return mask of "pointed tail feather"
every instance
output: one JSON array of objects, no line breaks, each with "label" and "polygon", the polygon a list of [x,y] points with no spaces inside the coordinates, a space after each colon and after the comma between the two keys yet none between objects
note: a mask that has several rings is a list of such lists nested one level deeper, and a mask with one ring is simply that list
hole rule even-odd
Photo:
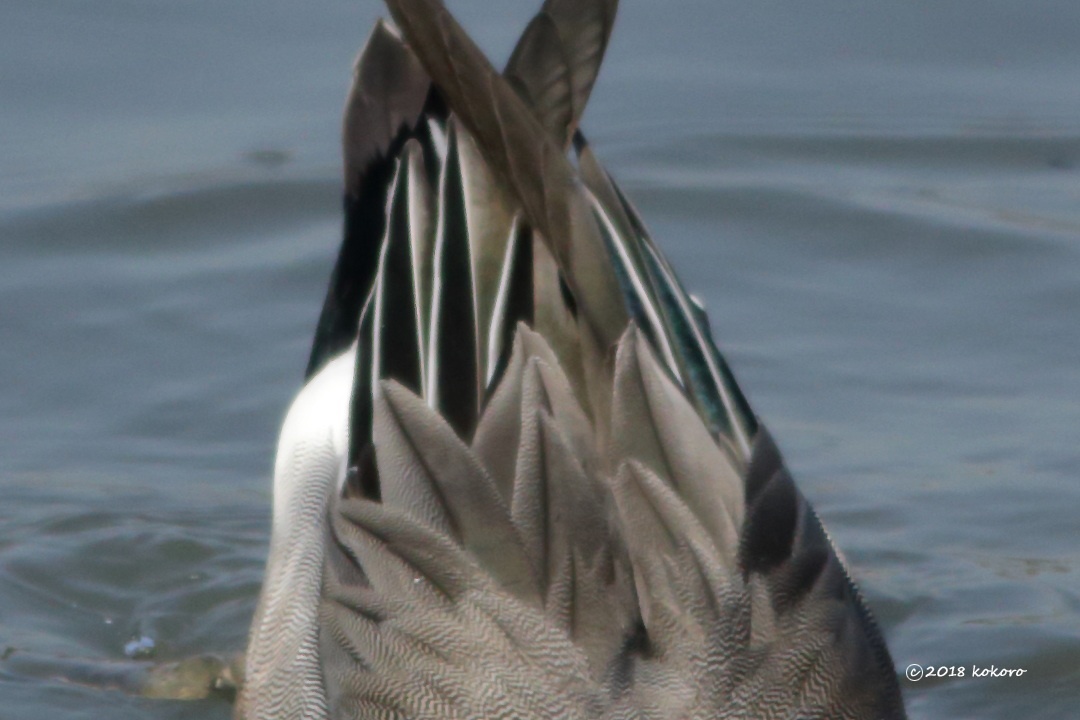
[{"label": "pointed tail feather", "polygon": [[548,0],[529,24],[516,46],[504,72],[507,79],[534,111],[539,121],[564,148],[568,145],[580,121],[596,80],[612,31],[619,0]]},{"label": "pointed tail feather", "polygon": [[580,187],[580,182],[564,152],[506,80],[494,68],[439,1],[433,0],[388,0],[388,4],[395,19],[452,110],[475,137],[485,158],[518,198],[530,224],[545,238],[600,347],[612,348],[627,320],[623,300],[596,222]]}]

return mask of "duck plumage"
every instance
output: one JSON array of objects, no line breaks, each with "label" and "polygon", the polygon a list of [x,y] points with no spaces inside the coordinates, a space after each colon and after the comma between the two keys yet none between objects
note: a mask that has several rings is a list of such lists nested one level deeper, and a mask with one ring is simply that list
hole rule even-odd
[{"label": "duck plumage", "polygon": [[616,0],[548,0],[527,28],[503,73],[497,72],[437,0],[387,0],[396,27],[380,21],[357,62],[344,122],[344,237],[313,343],[306,381],[284,423],[276,459],[272,548],[247,655],[247,676],[236,714],[247,719],[410,718],[903,718],[904,712],[893,664],[881,635],[815,513],[796,487],[771,436],[753,413],[714,342],[704,312],[680,284],[632,205],[599,162],[579,126],[612,30]]}]

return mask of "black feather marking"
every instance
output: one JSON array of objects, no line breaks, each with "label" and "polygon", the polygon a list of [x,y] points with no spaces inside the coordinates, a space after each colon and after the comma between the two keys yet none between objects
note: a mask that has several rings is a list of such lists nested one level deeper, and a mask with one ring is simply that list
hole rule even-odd
[{"label": "black feather marking", "polygon": [[748,507],[754,503],[767,482],[784,464],[778,448],[767,428],[761,425],[754,439],[754,443],[746,472],[745,486],[746,502]]},{"label": "black feather marking", "polygon": [[654,653],[648,633],[643,621],[639,619],[630,629],[625,638],[621,649],[614,659],[613,665],[610,669],[610,678],[609,685],[616,697],[631,690],[635,684],[635,666],[640,660],[647,659]]},{"label": "black feather marking", "polygon": [[497,337],[498,358],[492,370],[485,392],[485,405],[502,378],[511,357],[518,323],[532,326],[534,317],[533,254],[532,229],[519,218],[516,223],[507,253],[507,264],[500,287],[500,300],[496,303],[498,327],[492,330],[493,337]]},{"label": "black feather marking", "polygon": [[391,197],[387,231],[384,243],[376,287],[375,330],[376,365],[373,374],[378,380],[392,378],[417,393],[421,393],[421,337],[414,284],[410,238],[409,201],[408,195],[409,179],[408,163],[403,159],[400,163]]},{"label": "black feather marking", "polygon": [[386,222],[386,192],[393,175],[396,156],[408,135],[404,130],[398,137],[388,154],[374,159],[360,183],[357,195],[344,197],[344,217],[343,240],[331,277],[327,293],[317,327],[304,378],[311,378],[334,357],[344,351],[354,340],[361,308],[370,293],[377,269],[380,245]]},{"label": "black feather marking", "polygon": [[578,128],[574,133],[572,137],[572,145],[575,153],[580,154],[588,145],[588,143],[582,132]]},{"label": "black feather marking", "polygon": [[364,498],[379,499],[378,479],[372,456],[373,402],[373,374],[372,341],[374,320],[373,299],[369,297],[360,317],[349,417],[349,451],[347,463],[348,470],[345,489],[346,495],[358,493]]},{"label": "black feather marking", "polygon": [[799,497],[790,474],[783,468],[779,468],[765,484],[748,510],[740,550],[740,563],[746,573],[754,572],[767,573],[785,561],[791,556],[796,526],[799,514]]},{"label": "black feather marking", "polygon": [[773,590],[773,606],[778,614],[786,612],[804,598],[813,593],[847,604],[854,595],[848,583],[844,582],[842,568],[832,549],[822,526],[800,492],[798,524],[790,560],[773,573],[771,585]]},{"label": "black feather marking", "polygon": [[771,604],[778,614],[788,612],[810,596],[821,602],[835,602],[843,617],[854,619],[859,631],[837,640],[849,648],[865,654],[866,662],[856,666],[861,688],[873,688],[882,708],[882,717],[904,717],[892,659],[879,629],[845,567],[837,555],[818,517],[794,484],[784,465],[779,450],[765,426],[759,426],[747,470],[746,487],[747,516],[740,551],[740,564],[746,577],[752,572],[768,576]]},{"label": "black feather marking", "polygon": [[[813,546],[806,548],[800,548],[792,556],[789,562],[783,565],[775,572],[770,585],[772,592],[772,605],[777,614],[787,613],[808,595],[818,581],[825,574],[832,556],[828,546]],[[844,602],[845,594],[841,585],[834,583],[827,583],[826,591],[832,591],[833,600]]]},{"label": "black feather marking", "polygon": [[443,98],[436,87],[432,86],[424,106],[420,121],[417,126],[415,134],[423,149],[422,155],[427,173],[427,180],[430,187],[438,187],[441,168],[440,155],[434,137],[433,125],[444,129],[449,115],[449,111]]},{"label": "black feather marking", "polygon": [[432,395],[436,408],[462,438],[470,437],[478,417],[480,389],[478,352],[464,192],[456,132],[451,124],[448,140],[448,148],[440,190],[440,213],[435,263],[435,285],[432,314],[431,341]]},{"label": "black feather marking", "polygon": [[513,270],[510,283],[510,287],[502,337],[503,346],[508,351],[512,347],[516,328],[519,323],[532,324],[534,316],[533,267],[533,254],[532,229],[522,223],[517,233],[517,240],[512,263]]},{"label": "black feather marking", "polygon": [[559,288],[562,299],[572,317],[576,319],[578,315],[578,307],[576,299],[565,278],[561,271],[558,273]]},{"label": "black feather marking", "polygon": [[351,464],[347,470],[341,493],[343,499],[366,499],[381,502],[381,487],[373,444],[369,443],[363,447],[355,464]]},{"label": "black feather marking", "polygon": [[398,154],[419,121],[425,98],[430,94],[430,83],[414,54],[405,46],[400,37],[383,23],[379,23],[362,52],[355,68],[343,124],[344,184],[344,216],[343,239],[320,316],[304,378],[311,378],[331,359],[349,347],[354,339],[361,308],[371,289],[377,266],[380,242],[385,228],[386,196]]}]

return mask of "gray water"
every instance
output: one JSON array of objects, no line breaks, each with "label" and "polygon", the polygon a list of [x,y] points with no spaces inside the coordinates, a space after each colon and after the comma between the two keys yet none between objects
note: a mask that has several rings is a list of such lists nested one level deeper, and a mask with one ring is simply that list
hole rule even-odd
[{"label": "gray water", "polygon": [[[624,0],[613,46],[584,124],[595,147],[627,189],[682,276],[708,306],[721,347],[851,565],[883,626],[900,673],[909,663],[967,667],[965,679],[903,681],[910,714],[928,718],[1072,718],[1080,701],[1080,323],[1080,5],[1071,0],[799,1]],[[73,683],[26,657],[90,667],[123,666],[129,641],[149,637],[156,661],[241,650],[260,581],[269,528],[269,476],[277,426],[298,384],[338,238],[338,118],[352,59],[382,7],[365,1],[42,0],[5,4],[0,21],[0,656],[0,718],[228,718],[226,701],[157,701]],[[503,59],[535,3],[452,0],[450,5],[494,58]],[[1020,678],[971,678],[970,665],[1026,669]]]}]

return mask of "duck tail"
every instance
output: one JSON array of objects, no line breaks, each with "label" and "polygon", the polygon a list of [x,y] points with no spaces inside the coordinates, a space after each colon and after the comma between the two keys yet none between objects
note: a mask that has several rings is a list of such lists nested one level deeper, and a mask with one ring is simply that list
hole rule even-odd
[{"label": "duck tail", "polygon": [[615,0],[549,0],[531,23],[500,75],[438,0],[387,0],[400,32],[380,24],[358,62],[345,120],[345,237],[312,351],[309,374],[354,346],[345,489],[331,505],[319,620],[326,695],[364,715],[385,713],[419,717],[467,714],[459,707],[397,705],[454,700],[441,691],[445,666],[468,670],[461,702],[483,702],[492,683],[529,717],[623,717],[631,704],[644,716],[711,714],[737,706],[749,714],[836,717],[903,717],[889,653],[827,536],[712,341],[703,309],[684,290],[630,203],[597,160],[579,126],[608,43],[616,8]]}]

